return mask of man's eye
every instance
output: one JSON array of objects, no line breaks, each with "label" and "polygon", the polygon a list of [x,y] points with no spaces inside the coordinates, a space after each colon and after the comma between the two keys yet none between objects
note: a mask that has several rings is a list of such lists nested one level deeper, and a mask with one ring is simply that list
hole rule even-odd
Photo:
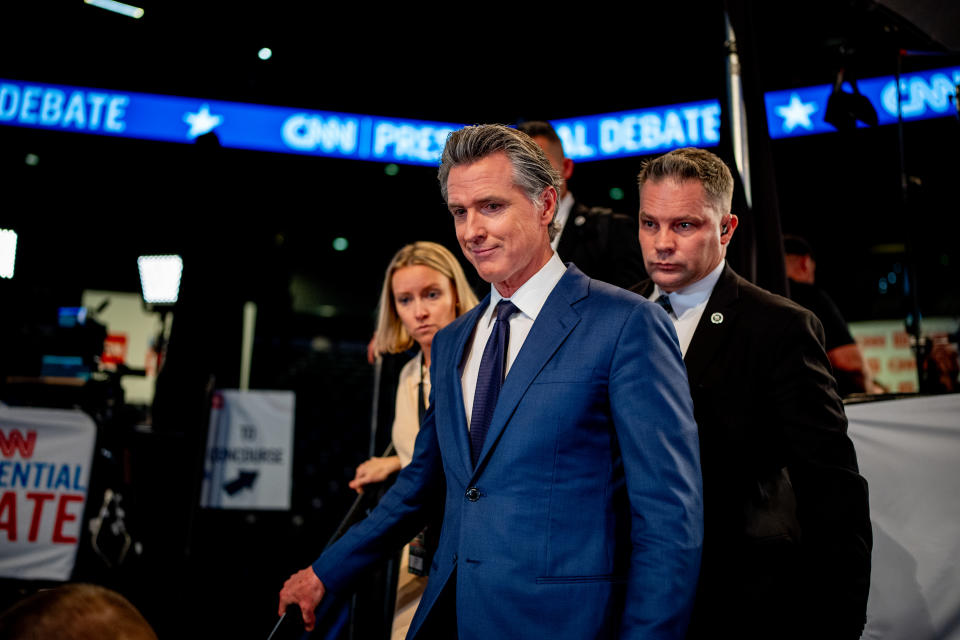
[{"label": "man's eye", "polygon": [[465,209],[461,208],[455,208],[457,209],[452,209],[450,210],[451,214],[455,217],[462,217],[465,213]]},{"label": "man's eye", "polygon": [[682,230],[688,230],[693,229],[693,224],[689,222],[681,222],[677,224],[677,227]]},{"label": "man's eye", "polygon": [[501,209],[502,209],[503,205],[499,203],[490,202],[492,203],[486,203],[485,208],[489,211],[497,211]]}]

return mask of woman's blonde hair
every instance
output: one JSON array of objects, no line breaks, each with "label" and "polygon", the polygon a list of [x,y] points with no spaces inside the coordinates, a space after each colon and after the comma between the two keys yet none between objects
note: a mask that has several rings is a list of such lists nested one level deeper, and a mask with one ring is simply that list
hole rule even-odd
[{"label": "woman's blonde hair", "polygon": [[448,278],[453,286],[456,308],[454,314],[458,317],[478,304],[477,298],[467,281],[463,269],[452,253],[443,246],[433,242],[419,241],[402,247],[394,256],[386,270],[379,301],[377,326],[374,335],[375,349],[378,354],[389,353],[400,353],[409,349],[415,344],[399,317],[395,305],[392,287],[392,276],[400,268],[417,265],[423,265],[431,268]]}]

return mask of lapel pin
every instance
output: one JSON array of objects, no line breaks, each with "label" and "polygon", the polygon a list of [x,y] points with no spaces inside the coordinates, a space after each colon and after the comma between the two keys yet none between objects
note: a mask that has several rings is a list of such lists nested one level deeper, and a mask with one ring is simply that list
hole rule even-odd
[{"label": "lapel pin", "polygon": [[710,319],[713,324],[720,324],[723,322],[724,318],[723,314],[719,312],[716,312],[711,315]]},{"label": "lapel pin", "polygon": [[578,215],[573,221],[575,226],[581,226],[586,223],[586,218],[582,215]]}]

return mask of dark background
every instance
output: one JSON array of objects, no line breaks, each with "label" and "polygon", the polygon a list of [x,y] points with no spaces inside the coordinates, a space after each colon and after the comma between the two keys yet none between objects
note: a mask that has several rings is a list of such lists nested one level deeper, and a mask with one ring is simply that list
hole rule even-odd
[{"label": "dark background", "polygon": [[[123,591],[142,609],[162,637],[214,636],[265,637],[273,623],[276,593],[286,577],[312,560],[353,499],[345,485],[368,450],[373,373],[364,356],[384,268],[397,247],[415,240],[436,240],[459,254],[432,168],[403,166],[391,177],[380,164],[0,127],[1,225],[20,234],[15,279],[0,283],[0,374],[31,374],[22,345],[41,344],[58,306],[77,305],[84,288],[139,292],[135,258],[143,253],[180,253],[186,266],[169,352],[152,411],[137,407],[104,415],[105,439],[127,453],[126,464],[101,472],[128,489],[128,525],[144,552],[115,570],[82,553],[76,579],[98,581]],[[549,16],[512,7],[447,17],[407,7],[353,8],[278,1],[242,9],[235,3],[142,2],[146,15],[138,22],[75,2],[9,12],[0,24],[0,78],[466,123],[564,118],[725,96],[722,2],[683,3],[676,9],[591,7],[578,16]],[[943,119],[905,124],[902,149],[912,190],[902,198],[896,126],[774,141],[763,165],[773,173],[782,230],[805,235],[818,251],[818,280],[850,320],[905,318],[912,308],[901,281],[882,294],[876,282],[898,268],[911,274],[924,315],[960,315],[957,188],[959,121]],[[743,62],[761,92],[831,82],[840,65],[862,77],[894,74],[899,48],[957,51],[958,7],[949,2],[851,2],[739,3],[750,28],[738,34],[755,53]],[[210,389],[237,387],[242,304],[250,299],[259,305],[251,387],[297,391],[293,511],[287,513],[202,512],[195,508]],[[637,210],[635,179],[642,157],[578,164],[570,186],[581,200],[632,214]],[[955,56],[904,58],[904,72],[958,64]],[[52,395],[31,400],[69,407],[78,398]],[[4,585],[7,601],[34,585]],[[333,250],[335,237],[348,238],[347,251]],[[256,56],[264,45],[275,54],[265,63]],[[144,421],[153,425],[149,434],[129,428]],[[186,631],[186,620],[199,617],[199,631]],[[611,200],[613,186],[626,193],[624,200]],[[734,244],[748,236],[742,226]]]}]

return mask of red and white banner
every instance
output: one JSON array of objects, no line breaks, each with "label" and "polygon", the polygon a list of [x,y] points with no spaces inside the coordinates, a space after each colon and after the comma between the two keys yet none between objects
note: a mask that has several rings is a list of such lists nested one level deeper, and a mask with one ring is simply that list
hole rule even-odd
[{"label": "red and white banner", "polygon": [[17,579],[68,580],[73,569],[80,536],[97,428],[89,416],[78,410],[15,408],[0,405],[0,576]]}]

